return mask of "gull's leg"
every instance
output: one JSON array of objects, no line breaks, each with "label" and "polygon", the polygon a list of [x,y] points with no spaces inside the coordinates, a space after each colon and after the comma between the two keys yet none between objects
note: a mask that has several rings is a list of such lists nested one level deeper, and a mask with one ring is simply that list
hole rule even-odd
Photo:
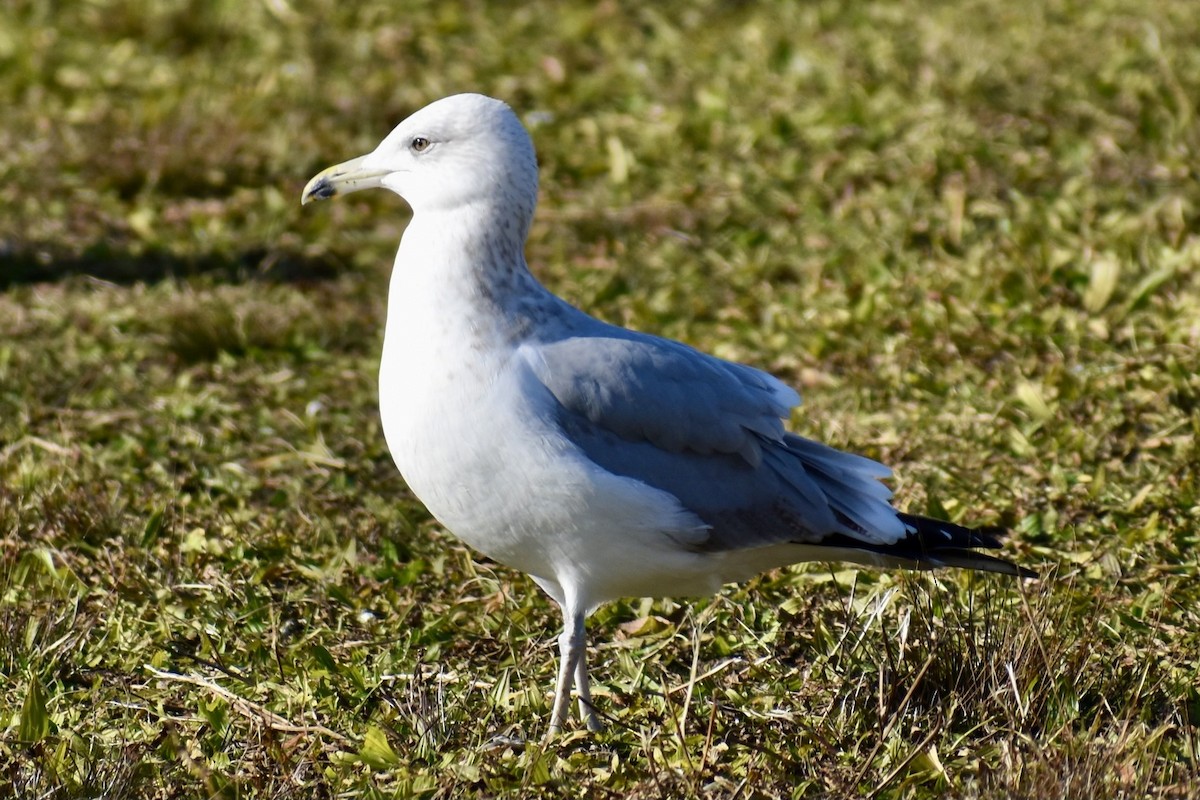
[{"label": "gull's leg", "polygon": [[[576,611],[564,604],[564,628],[559,637],[560,661],[556,688],[548,736],[558,733],[566,722],[571,696],[571,691],[578,667],[585,655],[584,612]],[[586,681],[586,665],[584,665],[584,673]]]},{"label": "gull's leg", "polygon": [[592,701],[588,671],[586,648],[586,631],[581,629],[580,644],[580,653],[575,670],[575,683],[579,700],[579,710],[581,719],[585,722],[589,731],[596,732],[600,731],[603,726],[595,711]]}]

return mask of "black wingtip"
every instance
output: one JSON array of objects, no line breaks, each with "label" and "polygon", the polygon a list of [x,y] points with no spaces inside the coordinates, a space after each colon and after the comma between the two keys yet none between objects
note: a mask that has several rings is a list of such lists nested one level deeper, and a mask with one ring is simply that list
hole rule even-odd
[{"label": "black wingtip", "polygon": [[1003,573],[1026,579],[1035,579],[1039,577],[1035,571],[1001,558],[976,552],[977,549],[999,549],[1002,545],[1001,540],[1007,536],[1009,530],[998,526],[971,528],[943,520],[904,513],[897,513],[900,519],[910,531],[910,536],[896,544],[918,549],[919,561],[927,561],[932,566],[942,565]]},{"label": "black wingtip", "polygon": [[935,568],[948,567],[991,572],[1008,575],[1023,579],[1039,579],[1038,573],[1008,560],[971,550],[962,550],[948,549],[927,552],[918,562],[918,568]]},{"label": "black wingtip", "polygon": [[1000,527],[970,528],[943,520],[904,513],[897,514],[908,530],[906,537],[890,544],[872,544],[840,535],[824,540],[823,544],[862,550],[906,562],[918,569],[949,567],[1001,573],[1024,579],[1035,579],[1039,577],[1037,572],[1002,558],[979,552],[980,549],[999,549],[1007,530]]}]

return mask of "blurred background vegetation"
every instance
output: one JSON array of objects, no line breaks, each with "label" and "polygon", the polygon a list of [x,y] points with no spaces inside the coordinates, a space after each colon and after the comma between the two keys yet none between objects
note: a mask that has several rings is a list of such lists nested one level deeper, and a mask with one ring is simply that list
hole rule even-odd
[{"label": "blurred background vegetation", "polygon": [[[18,797],[620,796],[1187,797],[1200,785],[1200,637],[1196,434],[1200,427],[1200,132],[1200,12],[1179,0],[567,3],[116,0],[7,1],[0,10],[0,636],[0,788]],[[554,290],[596,315],[772,370],[806,394],[796,430],[892,463],[900,506],[1015,529],[1008,552],[1047,577],[1024,588],[969,574],[881,575],[815,565],[774,573],[709,602],[618,602],[593,621],[599,699],[611,732],[537,747],[547,708],[556,613],[525,578],[479,561],[431,522],[389,464],[373,397],[387,272],[408,212],[396,197],[367,193],[301,210],[298,192],[318,169],[369,150],[400,120],[431,100],[465,90],[506,99],[529,126],[539,150],[543,191],[527,254],[536,273]]]}]

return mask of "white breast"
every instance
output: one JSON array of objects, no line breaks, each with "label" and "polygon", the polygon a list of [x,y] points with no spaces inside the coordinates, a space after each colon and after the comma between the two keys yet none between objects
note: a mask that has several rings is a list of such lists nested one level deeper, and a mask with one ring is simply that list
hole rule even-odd
[{"label": "white breast", "polygon": [[488,315],[493,298],[483,303],[460,290],[470,283],[415,266],[403,243],[392,278],[380,381],[380,412],[389,449],[408,486],[448,530],[485,555],[534,576],[558,600],[566,590],[591,604],[619,596],[661,594],[664,569],[677,584],[690,563],[703,583],[696,592],[715,591],[709,569],[671,537],[671,531],[694,531],[700,522],[681,508],[674,497],[637,481],[612,475],[588,460],[555,426],[553,398],[528,367],[501,321]]}]

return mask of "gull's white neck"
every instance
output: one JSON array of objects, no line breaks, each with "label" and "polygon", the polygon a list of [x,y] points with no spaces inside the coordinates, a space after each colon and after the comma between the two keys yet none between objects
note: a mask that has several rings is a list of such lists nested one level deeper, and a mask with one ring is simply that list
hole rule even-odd
[{"label": "gull's white neck", "polygon": [[526,221],[514,217],[510,208],[459,207],[451,211],[418,211],[404,233],[391,277],[383,353],[380,371],[381,414],[394,454],[396,438],[412,438],[400,431],[415,420],[425,419],[440,402],[478,403],[511,362],[516,349],[560,303],[530,275],[523,256]]},{"label": "gull's white neck", "polygon": [[494,329],[508,324],[516,305],[527,304],[531,298],[551,298],[529,272],[523,254],[527,223],[514,216],[511,209],[481,203],[442,211],[424,211],[416,214],[403,235],[391,276],[386,336],[390,340],[395,332],[416,330],[413,321],[434,314],[444,320],[433,328],[464,335],[511,337],[512,332]]},{"label": "gull's white neck", "polygon": [[530,549],[516,540],[513,498],[487,489],[510,454],[542,437],[524,435],[537,414],[512,416],[516,407],[524,408],[521,392],[524,371],[519,347],[570,312],[568,307],[540,286],[528,271],[523,256],[525,226],[517,221],[482,221],[476,212],[418,213],[405,232],[393,267],[379,380],[381,421],[389,450],[409,486],[439,520],[470,543],[507,563],[520,563],[545,575],[541,561],[527,563],[518,556]]}]

